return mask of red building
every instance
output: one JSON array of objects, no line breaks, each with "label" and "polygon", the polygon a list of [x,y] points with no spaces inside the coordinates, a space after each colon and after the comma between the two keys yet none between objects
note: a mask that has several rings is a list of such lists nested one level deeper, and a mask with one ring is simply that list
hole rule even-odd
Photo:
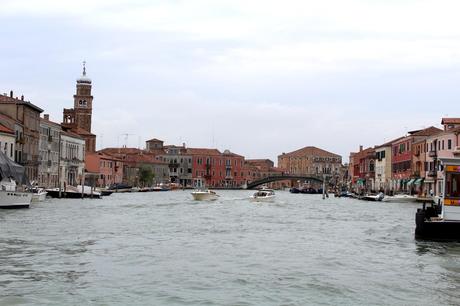
[{"label": "red building", "polygon": [[204,178],[207,186],[211,187],[230,188],[235,188],[240,187],[246,183],[246,176],[244,170],[244,157],[226,150],[222,154],[218,149],[195,148],[187,148],[187,155],[192,156],[192,175],[193,179]]},{"label": "red building", "polygon": [[106,187],[118,183],[122,183],[123,179],[123,163],[121,159],[99,152],[94,153],[87,153],[85,162],[86,172],[94,176],[96,180],[95,181],[95,187]]},{"label": "red building", "polygon": [[375,149],[370,147],[371,148],[364,149],[361,145],[359,152],[354,152],[350,154],[349,171],[350,178],[352,186],[358,191],[371,191],[375,189]]}]

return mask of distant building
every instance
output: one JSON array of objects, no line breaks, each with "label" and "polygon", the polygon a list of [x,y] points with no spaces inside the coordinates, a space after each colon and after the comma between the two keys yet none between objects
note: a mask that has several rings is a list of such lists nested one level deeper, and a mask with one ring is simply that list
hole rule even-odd
[{"label": "distant building", "polygon": [[401,137],[385,143],[381,145],[376,146],[375,149],[376,156],[375,157],[375,190],[382,190],[386,193],[389,193],[391,189],[392,171],[392,143],[393,143],[403,138]]},{"label": "distant building", "polygon": [[291,174],[300,175],[321,175],[325,174],[332,175],[339,172],[342,165],[342,157],[338,155],[313,146],[308,146],[301,149],[288,153],[284,153],[278,156],[278,167]]},{"label": "distant building", "polygon": [[357,192],[361,193],[368,191],[374,191],[376,187],[375,180],[375,164],[376,150],[371,147],[364,149],[361,145],[358,152],[352,152],[350,155],[349,167],[349,171],[351,174],[351,188]]},{"label": "distant building", "polygon": [[85,179],[86,185],[98,187],[108,187],[114,184],[123,183],[123,164],[122,160],[116,157],[99,152],[91,153],[87,152],[85,159],[85,169],[87,176]]},{"label": "distant building", "polygon": [[[25,167],[26,174],[31,181],[36,181],[38,178],[39,156],[39,140],[40,118],[40,113],[44,111],[37,106],[28,101],[24,100],[24,96],[14,98],[12,90],[9,96],[0,94],[0,113],[15,121],[14,128],[16,136],[15,157],[15,161],[21,164]],[[12,129],[11,124],[8,128]]]}]

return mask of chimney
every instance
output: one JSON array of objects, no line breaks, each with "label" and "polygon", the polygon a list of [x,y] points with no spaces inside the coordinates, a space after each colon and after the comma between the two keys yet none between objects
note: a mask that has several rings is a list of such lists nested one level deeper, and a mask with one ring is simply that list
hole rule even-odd
[{"label": "chimney", "polygon": [[361,144],[359,147],[359,152],[363,151],[363,146]]},{"label": "chimney", "polygon": [[44,119],[48,121],[49,121],[49,114],[44,114]]},{"label": "chimney", "polygon": [[185,142],[184,141],[182,145],[184,149],[186,146]]},{"label": "chimney", "polygon": [[24,101],[24,95],[21,95],[21,101]]},{"label": "chimney", "polygon": [[10,98],[13,98],[13,92],[14,91],[10,90]]}]

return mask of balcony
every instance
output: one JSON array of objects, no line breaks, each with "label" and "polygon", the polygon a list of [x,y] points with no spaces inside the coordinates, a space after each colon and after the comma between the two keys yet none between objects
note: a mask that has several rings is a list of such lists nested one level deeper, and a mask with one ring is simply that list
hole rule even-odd
[{"label": "balcony", "polygon": [[437,177],[437,172],[433,170],[428,172],[428,177]]},{"label": "balcony", "polygon": [[25,139],[22,135],[20,138],[19,136],[16,140],[16,143],[23,144],[25,144]]},{"label": "balcony", "polygon": [[417,157],[421,156],[420,155],[420,151],[416,151],[414,155]]},{"label": "balcony", "polygon": [[50,167],[52,166],[52,161],[50,160],[47,161],[47,166]]},{"label": "balcony", "polygon": [[437,151],[433,150],[429,151],[429,157],[431,157],[436,158],[437,156]]},{"label": "balcony", "polygon": [[49,135],[48,138],[48,142],[52,142],[53,140],[53,136]]}]

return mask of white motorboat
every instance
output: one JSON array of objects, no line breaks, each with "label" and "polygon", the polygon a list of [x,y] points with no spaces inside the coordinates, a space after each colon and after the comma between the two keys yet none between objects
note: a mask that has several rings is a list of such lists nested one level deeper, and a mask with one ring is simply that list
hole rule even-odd
[{"label": "white motorboat", "polygon": [[217,200],[219,196],[216,192],[215,192],[211,190],[208,189],[204,190],[196,190],[191,193],[193,197],[194,200],[199,201],[210,201]]},{"label": "white motorboat", "polygon": [[406,203],[411,202],[415,202],[417,201],[417,197],[411,195],[405,194],[397,194],[393,196],[385,196],[382,201],[385,202]]},{"label": "white motorboat", "polygon": [[42,202],[46,199],[47,193],[47,191],[43,188],[33,188],[32,191],[32,202]]},{"label": "white motorboat", "polygon": [[258,191],[251,196],[251,200],[254,201],[258,202],[263,201],[270,201],[274,200],[275,196],[275,194],[274,190],[270,189],[262,189]]},{"label": "white motorboat", "polygon": [[385,199],[384,193],[382,192],[378,193],[380,194],[374,195],[366,195],[361,198],[362,200],[369,201],[381,201]]}]

